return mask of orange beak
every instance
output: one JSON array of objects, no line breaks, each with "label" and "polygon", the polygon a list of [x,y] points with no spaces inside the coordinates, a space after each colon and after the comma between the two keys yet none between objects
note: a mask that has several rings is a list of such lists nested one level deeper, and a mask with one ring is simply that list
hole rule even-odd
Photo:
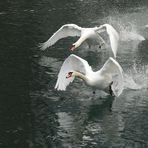
[{"label": "orange beak", "polygon": [[72,76],[69,75],[65,77],[67,78],[66,79],[70,78]]},{"label": "orange beak", "polygon": [[70,78],[71,76],[69,73],[66,77],[66,79]]},{"label": "orange beak", "polygon": [[75,49],[75,45],[72,45],[70,48],[71,52],[72,51]]}]

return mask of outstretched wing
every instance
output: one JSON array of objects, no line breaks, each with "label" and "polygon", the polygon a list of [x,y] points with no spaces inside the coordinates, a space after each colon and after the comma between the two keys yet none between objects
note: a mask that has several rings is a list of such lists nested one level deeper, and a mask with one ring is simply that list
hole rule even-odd
[{"label": "outstretched wing", "polygon": [[80,36],[81,34],[81,27],[77,26],[79,25],[71,24],[68,24],[64,25],[57,31],[45,42],[40,44],[41,51],[42,50],[44,50],[50,46],[51,46],[57,42],[59,40],[66,37],[70,36],[74,37],[72,36]]},{"label": "outstretched wing", "polygon": [[58,75],[58,77],[55,87],[55,89],[60,90],[66,90],[66,88],[70,83],[71,82],[74,80],[74,77],[71,77],[67,79],[66,77],[68,73],[69,72],[73,70],[74,71],[78,71],[84,74],[88,73],[86,72],[92,69],[91,68],[88,64],[88,62],[81,58],[73,54],[71,54],[64,62],[62,66]]},{"label": "outstretched wing", "polygon": [[112,87],[111,85],[113,91],[115,95],[115,96],[119,96],[122,92],[124,87],[123,74],[123,70],[117,61],[110,57],[106,62],[103,67],[102,67],[100,71],[102,75],[105,75],[106,73],[111,75],[112,76],[112,80],[113,82]]},{"label": "outstretched wing", "polygon": [[116,30],[111,26],[110,26],[109,30],[108,28],[110,42],[112,50],[113,53],[115,58],[116,58],[117,51],[118,47],[119,36]]},{"label": "outstretched wing", "polygon": [[98,26],[96,30],[99,34],[100,33],[105,31],[104,27],[106,27],[106,30],[109,37],[111,47],[114,57],[116,58],[117,51],[118,47],[119,36],[117,31],[113,28],[114,27],[109,24],[103,24],[105,25],[101,25],[99,28]]}]

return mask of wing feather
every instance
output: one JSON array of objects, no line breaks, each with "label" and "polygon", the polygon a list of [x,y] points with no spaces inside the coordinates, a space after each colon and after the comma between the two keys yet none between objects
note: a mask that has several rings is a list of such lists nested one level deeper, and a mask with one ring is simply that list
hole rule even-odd
[{"label": "wing feather", "polygon": [[71,78],[66,79],[66,75],[69,74],[67,73],[73,70],[78,71],[84,74],[88,74],[86,73],[91,70],[91,68],[88,63],[88,62],[81,58],[73,54],[71,54],[64,62],[62,65],[62,66],[58,75],[58,77],[55,87],[55,89],[60,90],[66,90],[66,88],[70,83],[71,82],[74,80],[74,77],[69,77]]},{"label": "wing feather", "polygon": [[117,51],[118,47],[119,35],[117,31],[113,28],[114,27],[108,24],[103,24],[105,25],[101,25],[101,26],[96,28],[96,30],[99,34],[100,33],[105,31],[103,27],[106,27],[106,30],[108,34],[109,38],[112,51],[115,58],[116,58]]},{"label": "wing feather", "polygon": [[113,84],[112,85],[112,89],[115,95],[115,96],[119,96],[122,92],[124,87],[123,74],[123,70],[122,68],[117,61],[110,57],[101,69],[100,71],[102,75],[103,75],[107,73],[111,75],[112,77]]},{"label": "wing feather", "polygon": [[40,44],[40,49],[43,50],[44,50],[50,46],[51,46],[57,42],[59,40],[66,37],[70,36],[74,37],[72,36],[80,36],[81,34],[81,27],[77,26],[79,25],[73,24],[68,24],[64,25],[58,30],[45,42]]},{"label": "wing feather", "polygon": [[117,32],[114,28],[110,26],[112,28],[108,31],[110,31],[110,33],[109,37],[112,50],[113,53],[115,58],[116,58],[117,51],[118,47],[119,36]]}]

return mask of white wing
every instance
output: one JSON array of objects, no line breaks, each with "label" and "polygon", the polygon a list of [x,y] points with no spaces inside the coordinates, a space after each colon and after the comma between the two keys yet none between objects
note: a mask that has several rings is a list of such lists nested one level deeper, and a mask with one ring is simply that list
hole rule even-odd
[{"label": "white wing", "polygon": [[66,37],[71,36],[80,36],[81,34],[81,27],[78,26],[74,24],[67,24],[65,25],[64,25],[57,31],[45,42],[40,44],[41,51],[42,50],[44,50],[50,46],[51,46],[57,42],[59,40]]},{"label": "white wing", "polygon": [[69,77],[71,78],[66,79],[66,77],[68,73],[69,72],[73,70],[78,71],[84,74],[86,74],[90,69],[91,71],[91,67],[88,64],[88,62],[81,58],[73,54],[71,54],[64,62],[62,66],[58,75],[58,77],[55,87],[55,89],[60,90],[66,90],[66,88],[70,83],[71,82],[74,80],[74,77]]},{"label": "white wing", "polygon": [[107,27],[107,29],[109,36],[111,46],[115,59],[116,57],[118,46],[119,36],[116,30],[111,26],[110,25],[108,29]]},{"label": "white wing", "polygon": [[117,32],[112,26],[108,24],[103,24],[105,25],[101,25],[99,28],[98,26],[96,30],[99,34],[100,33],[105,31],[104,27],[106,27],[107,34],[109,35],[109,38],[112,51],[115,58],[116,58],[117,51],[118,47],[119,36]]},{"label": "white wing", "polygon": [[123,71],[121,67],[117,61],[110,57],[106,62],[103,67],[102,67],[100,71],[102,75],[105,75],[106,73],[111,75],[112,77],[113,82],[112,87],[111,85],[113,91],[115,95],[115,96],[119,96],[122,92],[124,87],[123,74],[122,75]]}]

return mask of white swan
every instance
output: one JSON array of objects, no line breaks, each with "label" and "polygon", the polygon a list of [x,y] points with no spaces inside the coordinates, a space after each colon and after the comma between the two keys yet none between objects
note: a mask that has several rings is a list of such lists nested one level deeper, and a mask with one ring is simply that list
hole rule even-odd
[{"label": "white swan", "polygon": [[92,45],[99,45],[100,49],[102,45],[105,44],[104,40],[102,38],[99,34],[99,33],[96,32],[96,29],[99,27],[89,28],[84,28],[77,26],[79,25],[73,24],[67,24],[65,25],[64,25],[49,38],[46,42],[42,43],[41,42],[40,48],[41,46],[41,50],[44,50],[49,47],[56,43],[57,41],[61,39],[69,36],[73,37],[76,36],[80,36],[80,38],[74,43],[73,43],[71,48],[69,49],[73,50],[80,46],[85,40],[88,44],[90,49],[91,44]]},{"label": "white swan", "polygon": [[62,66],[58,75],[58,78],[55,87],[55,89],[60,90],[66,90],[66,87],[74,80],[75,76],[80,78],[80,79],[84,80],[86,84],[90,86],[94,89],[99,89],[104,91],[112,95],[118,96],[122,93],[123,89],[123,78],[122,71],[123,71],[121,67],[118,63],[117,61],[110,57],[106,62],[102,68],[98,71],[97,72],[93,72],[87,61],[73,54],[71,54],[64,62]]},{"label": "white swan", "polygon": [[100,28],[99,26],[97,30],[99,33],[103,31],[106,31],[109,36],[110,43],[115,59],[116,57],[118,47],[119,35],[115,29],[113,28],[114,27],[109,24],[103,24],[105,25],[101,25]]}]

